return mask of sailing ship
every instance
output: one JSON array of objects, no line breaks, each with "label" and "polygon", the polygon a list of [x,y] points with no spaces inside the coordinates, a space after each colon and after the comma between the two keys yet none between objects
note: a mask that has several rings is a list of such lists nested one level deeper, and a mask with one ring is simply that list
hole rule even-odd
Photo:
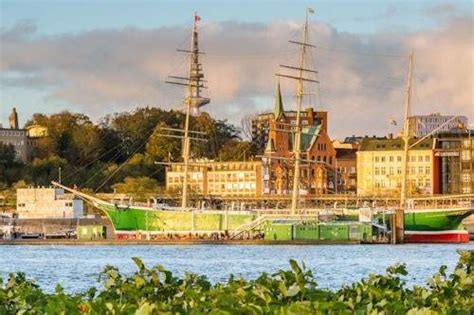
[{"label": "sailing ship", "polygon": [[435,129],[419,140],[411,139],[409,124],[409,118],[411,110],[412,77],[413,65],[413,49],[409,55],[409,65],[406,92],[404,120],[403,133],[402,137],[404,144],[404,153],[402,157],[402,177],[400,199],[400,207],[403,212],[404,237],[404,241],[410,243],[418,243],[469,242],[469,235],[461,223],[463,219],[474,213],[473,205],[471,204],[466,207],[434,209],[430,208],[411,209],[414,203],[407,199],[407,187],[408,155],[409,149],[436,133],[447,124],[451,122],[451,120]]},{"label": "sailing ship", "polygon": [[[165,233],[206,233],[242,230],[242,227],[254,228],[258,225],[264,224],[265,220],[255,211],[211,210],[201,210],[193,209],[188,206],[188,167],[193,164],[189,157],[190,151],[190,143],[198,133],[189,129],[190,116],[199,112],[199,108],[209,103],[210,99],[202,97],[200,92],[204,85],[202,67],[199,62],[198,31],[198,22],[200,18],[194,13],[191,41],[191,50],[181,50],[190,54],[189,77],[172,76],[170,83],[186,86],[186,96],[183,102],[186,114],[184,129],[178,131],[182,132],[183,146],[182,152],[184,175],[180,208],[169,209],[129,205],[121,205],[105,201],[55,182],[52,183],[90,202],[95,207],[105,213],[113,225],[117,238],[125,238]],[[405,242],[469,242],[469,236],[463,227],[461,221],[474,212],[474,208],[469,206],[444,209],[417,209],[406,197],[406,174],[407,154],[409,147],[408,121],[411,87],[412,56],[411,54],[407,90],[404,133],[405,147],[405,162],[404,170],[405,176],[402,189],[400,206],[403,210],[404,238]],[[301,160],[300,146],[302,129],[299,117],[303,95],[303,81],[318,82],[304,77],[303,73],[313,71],[303,67],[307,47],[315,47],[307,43],[308,35],[308,13],[315,13],[311,10],[307,10],[302,42],[291,41],[301,47],[301,57],[299,67],[286,67],[298,71],[298,76],[281,76],[297,80],[297,121],[292,131],[295,145],[292,160],[295,165],[291,209],[290,214],[308,222],[318,223],[314,216],[310,217],[298,214],[299,194],[299,170],[301,162],[314,162]],[[380,218],[380,214],[373,217]],[[282,215],[281,218],[289,218]]]}]

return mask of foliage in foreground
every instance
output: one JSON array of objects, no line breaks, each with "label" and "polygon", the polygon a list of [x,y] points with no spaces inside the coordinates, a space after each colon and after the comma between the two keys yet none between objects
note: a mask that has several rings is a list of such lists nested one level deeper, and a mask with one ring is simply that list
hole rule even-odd
[{"label": "foliage in foreground", "polygon": [[271,275],[264,273],[254,280],[237,279],[231,276],[226,283],[211,284],[205,277],[193,274],[187,274],[182,278],[175,277],[161,266],[146,268],[138,258],[133,258],[138,270],[130,276],[121,275],[116,267],[109,266],[101,273],[100,280],[104,283],[101,292],[92,287],[87,292],[69,295],[58,285],[54,293],[50,294],[43,291],[34,283],[26,279],[24,273],[11,274],[5,283],[1,282],[0,295],[0,314],[44,314],[183,314],[307,314],[311,313],[376,314],[472,314],[474,310],[474,251],[460,251],[460,259],[453,273],[447,276],[445,265],[429,280],[427,287],[415,286],[409,290],[400,278],[407,274],[405,265],[396,265],[388,268],[385,275],[371,275],[365,279],[335,291],[318,288],[311,271],[301,268],[294,260],[290,261],[291,270],[283,270]]}]

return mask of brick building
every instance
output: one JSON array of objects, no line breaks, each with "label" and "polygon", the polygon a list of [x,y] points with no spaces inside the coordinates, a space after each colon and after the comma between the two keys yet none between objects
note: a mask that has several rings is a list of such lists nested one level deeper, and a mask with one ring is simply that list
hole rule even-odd
[{"label": "brick building", "polygon": [[[253,138],[257,145],[265,145],[262,159],[263,165],[263,194],[290,194],[292,190],[294,166],[293,159],[294,127],[296,123],[296,111],[284,111],[280,88],[278,84],[275,98],[274,111],[258,115],[252,123],[253,129]],[[304,195],[311,194],[323,194],[335,191],[334,179],[335,175],[335,162],[336,152],[328,135],[328,112],[316,111],[311,108],[307,108],[300,113],[302,130],[301,141],[301,154],[302,162],[300,172],[300,194]]]},{"label": "brick building", "polygon": [[357,194],[357,156],[358,146],[359,146],[357,142],[344,142],[334,141],[333,145],[336,151],[336,162],[335,166],[336,170],[336,176],[335,180],[336,184],[336,193],[343,194]]}]

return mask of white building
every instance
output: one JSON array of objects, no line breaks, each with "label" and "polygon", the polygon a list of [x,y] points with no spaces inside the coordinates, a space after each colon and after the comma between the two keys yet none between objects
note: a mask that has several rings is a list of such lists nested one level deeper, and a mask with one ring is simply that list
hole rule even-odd
[{"label": "white building", "polygon": [[17,188],[17,214],[19,218],[60,218],[69,219],[82,217],[84,214],[84,209],[83,200],[74,198],[72,194],[65,194],[64,189],[52,188]]},{"label": "white building", "polygon": [[[409,129],[412,136],[418,137],[422,137],[430,133],[445,123],[452,119],[452,121],[438,131],[439,132],[448,132],[454,129],[466,128],[468,124],[468,120],[466,116],[456,116],[442,115],[439,113],[433,113],[429,115],[418,115],[409,117]],[[458,117],[458,119],[453,119],[454,117]]]}]

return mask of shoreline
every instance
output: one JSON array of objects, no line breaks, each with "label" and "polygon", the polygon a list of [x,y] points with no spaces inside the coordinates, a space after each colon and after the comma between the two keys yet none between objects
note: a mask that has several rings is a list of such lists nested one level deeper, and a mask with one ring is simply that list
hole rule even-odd
[{"label": "shoreline", "polygon": [[[58,245],[79,246],[84,245],[99,246],[122,245],[358,245],[363,243],[356,241],[277,241],[255,240],[148,240],[116,240],[111,239],[107,240],[26,240],[0,240],[0,246],[13,245],[32,245],[36,246],[53,245]],[[386,243],[373,243],[376,244],[388,244]]]}]

